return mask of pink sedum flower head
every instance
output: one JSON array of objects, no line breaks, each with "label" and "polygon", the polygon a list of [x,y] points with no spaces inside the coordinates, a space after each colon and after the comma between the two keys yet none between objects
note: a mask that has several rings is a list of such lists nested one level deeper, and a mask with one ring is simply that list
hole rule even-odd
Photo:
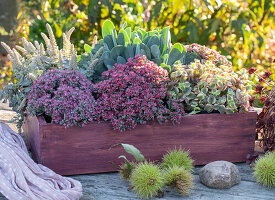
[{"label": "pink sedum flower head", "polygon": [[134,58],[130,58],[125,65],[117,64],[111,69],[103,73],[102,75],[105,80],[96,84],[97,96],[97,107],[96,105],[97,119],[100,120],[111,121],[114,128],[123,131],[127,129],[133,129],[138,124],[144,124],[146,121],[156,119],[163,121],[169,119],[177,122],[184,112],[182,106],[168,99],[166,95],[167,91],[168,73],[166,70],[152,62],[147,60],[145,56],[138,55]]},{"label": "pink sedum flower head", "polygon": [[29,114],[38,115],[43,115],[51,117],[52,123],[57,123],[66,127],[70,127],[74,125],[82,126],[92,120],[94,111],[95,103],[94,97],[92,95],[93,86],[91,82],[84,78],[83,75],[76,71],[66,70],[51,70],[39,77],[33,86],[29,94],[28,99],[28,105],[27,109]]}]

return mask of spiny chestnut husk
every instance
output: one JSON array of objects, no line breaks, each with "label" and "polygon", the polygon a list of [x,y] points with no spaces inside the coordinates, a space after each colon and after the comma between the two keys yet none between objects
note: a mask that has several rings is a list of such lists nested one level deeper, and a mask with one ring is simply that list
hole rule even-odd
[{"label": "spiny chestnut husk", "polygon": [[254,169],[254,176],[256,179],[256,181],[264,186],[271,187],[275,187],[275,152],[269,152],[271,153],[267,153],[265,156],[261,157],[256,161]]},{"label": "spiny chestnut husk", "polygon": [[164,174],[165,174],[164,176],[165,184],[176,190],[181,194],[183,195],[187,195],[192,187],[193,187],[193,175],[188,171],[183,168],[183,167],[174,166],[172,167],[167,169]]},{"label": "spiny chestnut husk", "polygon": [[141,198],[150,198],[157,195],[159,190],[163,190],[164,182],[163,177],[161,173],[160,168],[156,165],[150,162],[144,162],[146,163],[141,163],[137,165],[135,169],[134,169],[130,178],[130,182],[133,187],[133,189],[137,195]]}]

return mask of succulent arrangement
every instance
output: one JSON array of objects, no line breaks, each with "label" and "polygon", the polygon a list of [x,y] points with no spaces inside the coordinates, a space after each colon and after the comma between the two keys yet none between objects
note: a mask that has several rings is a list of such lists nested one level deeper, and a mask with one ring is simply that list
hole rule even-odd
[{"label": "succulent arrangement", "polygon": [[[15,46],[22,54],[21,56],[16,49],[11,50],[6,44],[1,43],[6,49],[12,62],[15,79],[14,83],[8,84],[0,94],[0,99],[9,100],[10,106],[19,113],[18,127],[21,127],[28,106],[29,114],[49,116],[49,122],[61,124],[67,126],[84,124],[91,120],[112,122],[113,128],[122,131],[133,128],[138,124],[143,124],[149,120],[180,122],[182,115],[189,114],[218,112],[229,114],[235,112],[240,112],[248,110],[249,106],[248,100],[251,92],[251,83],[248,79],[245,69],[237,73],[232,70],[232,64],[223,56],[216,51],[197,44],[185,45],[178,43],[172,45],[169,27],[159,30],[158,28],[147,32],[139,28],[132,29],[123,24],[117,32],[111,21],[107,20],[103,23],[102,32],[102,39],[97,42],[97,37],[94,37],[93,45],[84,44],[85,53],[78,57],[70,38],[74,28],[63,34],[63,48],[59,50],[51,26],[46,25],[50,37],[42,33],[46,46],[37,42],[32,43],[23,38],[23,47]],[[49,76],[52,72],[44,76],[44,74],[53,69],[61,70],[51,75],[57,78],[60,74],[73,74],[77,77],[81,77],[76,71],[82,74],[80,83],[85,89],[83,94],[81,85],[71,88],[70,84],[59,85],[57,80],[53,81],[57,86],[47,88],[41,85]],[[60,105],[71,98],[74,102],[82,102],[85,109],[74,110],[72,114],[57,112],[50,104],[42,103],[41,98],[45,98],[49,101],[62,103],[57,105],[66,109],[66,105]],[[34,95],[28,95],[32,91],[38,92]],[[75,92],[79,92],[79,97],[75,97]],[[72,76],[68,82],[73,81]],[[66,117],[71,116],[72,121]],[[83,97],[90,100],[84,101]],[[87,108],[86,103],[91,103]],[[62,117],[65,121],[60,120]],[[36,81],[41,76],[42,78]]]},{"label": "succulent arrangement", "polygon": [[192,173],[193,165],[192,166],[193,161],[190,157],[188,152],[183,151],[182,148],[170,150],[163,156],[163,160],[159,165],[154,162],[148,162],[137,148],[132,145],[126,144],[118,144],[117,146],[122,146],[124,150],[135,158],[135,162],[129,160],[124,156],[119,156],[119,158],[123,158],[126,162],[121,166],[119,171],[122,179],[130,182],[131,185],[129,189],[134,191],[140,198],[151,198],[163,192],[163,188],[165,185],[175,189],[178,193],[183,195],[187,195],[193,186],[193,177]]}]

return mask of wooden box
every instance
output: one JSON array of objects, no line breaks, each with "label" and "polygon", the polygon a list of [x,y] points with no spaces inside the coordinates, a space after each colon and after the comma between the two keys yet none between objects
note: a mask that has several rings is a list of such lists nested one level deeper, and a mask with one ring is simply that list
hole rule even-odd
[{"label": "wooden box", "polygon": [[50,168],[61,175],[68,175],[107,172],[118,171],[111,163],[112,162],[119,166],[123,160],[118,159],[118,155],[127,155],[121,146],[110,149],[113,144],[124,143],[131,144],[137,147],[144,155],[149,160],[161,160],[163,154],[169,149],[173,149],[181,146],[183,149],[190,150],[191,156],[195,161],[195,165],[201,165],[218,160],[224,160],[232,162],[245,162],[246,156],[254,147],[256,120],[257,116],[256,112],[249,112],[247,113],[236,113],[228,115],[222,114],[201,114],[184,116],[179,125],[173,125],[169,123],[160,124],[156,121],[151,121],[144,125],[139,125],[133,130],[124,132],[114,131],[111,124],[106,122],[99,123],[95,122],[90,123],[82,128],[74,127],[68,128],[55,124],[49,124],[41,117],[30,116],[26,118],[23,128],[26,138],[30,146],[34,160]]}]

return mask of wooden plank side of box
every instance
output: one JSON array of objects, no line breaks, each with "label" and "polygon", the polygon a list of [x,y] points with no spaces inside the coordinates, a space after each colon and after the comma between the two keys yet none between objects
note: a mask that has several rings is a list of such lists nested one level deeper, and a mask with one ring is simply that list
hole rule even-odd
[{"label": "wooden plank side of box", "polygon": [[111,163],[118,165],[123,161],[118,159],[118,155],[126,155],[122,148],[117,147],[110,150],[111,145],[122,143],[126,143],[131,144],[139,148],[148,160],[156,160],[160,161],[163,154],[169,149],[173,149],[180,146],[185,149],[190,151],[196,165],[206,164],[213,161],[220,160],[226,160],[232,162],[244,162],[249,151],[254,148],[254,143],[256,116],[255,112],[237,113],[229,115],[213,114],[202,114],[185,116],[179,125],[174,125],[167,123],[161,125],[156,121],[149,122],[145,125],[139,125],[133,130],[122,133],[113,130],[111,124],[103,122],[99,123],[93,122],[82,128],[75,127],[69,128],[54,124],[48,124],[40,118],[32,117],[28,119],[29,126],[28,131],[33,131],[33,133],[27,133],[33,151],[37,161],[52,169],[59,174],[66,175],[107,172],[116,171],[116,169]]}]

